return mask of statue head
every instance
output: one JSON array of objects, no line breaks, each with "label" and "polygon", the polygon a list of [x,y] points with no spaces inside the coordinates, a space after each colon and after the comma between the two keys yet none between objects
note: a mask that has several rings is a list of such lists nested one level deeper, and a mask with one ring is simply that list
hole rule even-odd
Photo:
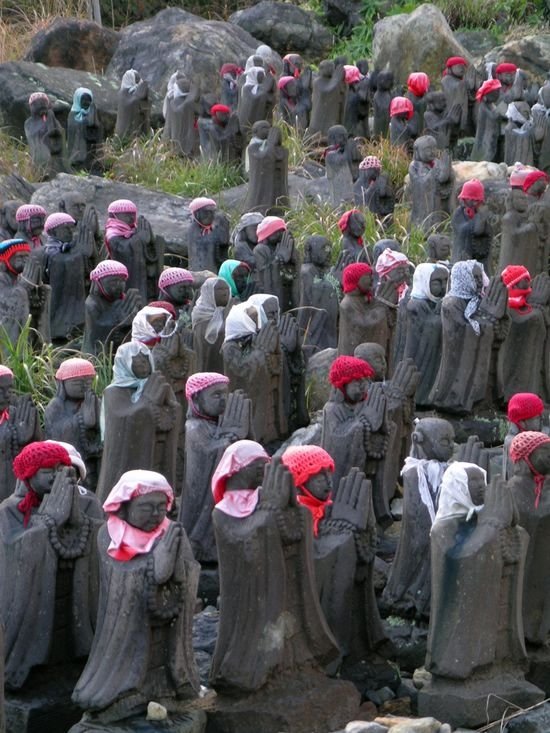
[{"label": "statue head", "polygon": [[461,204],[464,208],[468,208],[476,212],[485,201],[485,194],[483,184],[477,179],[471,179],[463,184],[461,191],[458,197]]},{"label": "statue head", "polygon": [[258,241],[257,232],[257,228],[259,224],[264,218],[262,214],[258,212],[247,212],[241,216],[232,234],[232,240],[234,245],[241,242],[245,242],[251,246],[255,245]]},{"label": "statue head", "polygon": [[362,75],[365,76],[368,74],[369,68],[369,63],[367,59],[359,59],[355,64],[359,70]]},{"label": "statue head", "polygon": [[331,78],[334,72],[335,68],[334,62],[330,60],[322,60],[319,65],[319,76],[326,79]]},{"label": "statue head", "polygon": [[304,243],[304,262],[308,262],[321,267],[327,266],[329,263],[332,249],[330,240],[326,237],[321,235],[314,235],[307,238]]},{"label": "statue head", "polygon": [[86,204],[84,197],[79,192],[69,192],[63,196],[58,205],[59,211],[70,215],[77,223],[81,221],[84,215]]},{"label": "statue head", "polygon": [[451,239],[447,235],[439,234],[432,234],[427,238],[428,250],[428,255],[431,260],[440,261],[446,261],[450,258],[451,250]]},{"label": "statue head", "polygon": [[189,209],[193,217],[199,224],[202,228],[208,228],[213,225],[217,209],[217,205],[214,200],[206,197],[197,197],[190,202]]},{"label": "statue head", "polygon": [[29,105],[32,118],[42,119],[46,116],[51,106],[48,95],[42,92],[35,92],[29,96]]},{"label": "statue head", "polygon": [[524,193],[522,189],[515,187],[517,188],[511,188],[509,192],[508,197],[509,208],[519,213],[524,213],[528,210],[529,204],[529,199],[526,193]]},{"label": "statue head", "polygon": [[543,422],[544,404],[541,398],[537,395],[533,393],[516,393],[510,398],[507,408],[507,414],[508,420],[516,426],[519,431],[541,431]]},{"label": "statue head", "polygon": [[185,390],[186,398],[189,404],[192,415],[199,417],[214,419],[222,415],[226,408],[229,388],[229,379],[222,374],[211,372],[200,372],[192,375],[187,379]]},{"label": "statue head", "polygon": [[381,162],[379,158],[375,156],[367,156],[359,163],[359,168],[360,174],[365,182],[369,183],[377,180],[381,172]]},{"label": "statue head", "polygon": [[373,381],[385,381],[387,370],[387,363],[384,348],[378,344],[373,342],[365,342],[360,344],[355,348],[354,353],[355,357],[364,361],[374,370]]},{"label": "statue head", "polygon": [[296,79],[300,74],[303,67],[303,61],[302,57],[298,54],[294,53],[290,53],[285,55],[283,59],[283,75],[294,76]]},{"label": "statue head", "polygon": [[291,472],[298,495],[298,502],[301,496],[312,497],[320,502],[328,502],[332,491],[332,474],[335,468],[334,461],[328,452],[316,445],[299,445],[288,447],[282,455],[281,461]]},{"label": "statue head", "polygon": [[454,430],[452,425],[446,420],[438,418],[421,418],[416,424],[412,436],[412,454],[414,457],[428,460],[436,460],[440,462],[448,462],[452,457],[454,445]]},{"label": "statue head", "polygon": [[423,135],[415,140],[414,145],[414,159],[431,165],[437,156],[437,143],[434,137],[430,135]]},{"label": "statue head", "polygon": [[42,206],[35,204],[26,204],[17,208],[16,215],[16,221],[18,226],[18,230],[21,230],[33,237],[39,237],[43,231],[47,213]]},{"label": "statue head", "polygon": [[344,149],[347,143],[348,137],[348,133],[346,127],[342,125],[332,125],[328,130],[327,135],[328,143],[330,147],[337,147],[341,149]]},{"label": "statue head", "polygon": [[136,224],[138,212],[137,207],[132,201],[125,199],[119,199],[110,203],[108,207],[108,218],[113,218],[121,221],[130,226],[135,226]]},{"label": "statue head", "polygon": [[90,274],[90,279],[92,283],[93,292],[100,293],[107,301],[114,301],[122,298],[126,288],[126,282],[128,278],[128,271],[125,265],[115,260],[104,260],[99,263]]},{"label": "statue head", "polygon": [[55,377],[62,392],[67,399],[78,402],[82,401],[90,390],[96,375],[96,371],[92,363],[86,359],[76,357],[64,360],[57,370]]},{"label": "statue head", "polygon": [[273,248],[280,242],[284,234],[287,230],[287,226],[284,220],[280,217],[270,216],[266,216],[258,225],[256,230],[258,242],[267,244]]},{"label": "statue head", "polygon": [[524,462],[530,470],[534,478],[535,486],[535,508],[537,508],[540,500],[544,483],[547,476],[550,472],[550,437],[544,433],[532,431],[522,431],[513,437],[510,447],[510,457],[514,464]]},{"label": "statue head", "polygon": [[468,479],[468,490],[472,501],[474,505],[479,506],[483,504],[484,502],[486,486],[486,472],[479,467],[472,464],[465,468]]},{"label": "statue head", "polygon": [[291,99],[296,99],[298,92],[298,88],[296,80],[294,76],[284,76],[279,79],[277,85],[279,90],[287,97]]},{"label": "statue head", "polygon": [[467,63],[464,58],[459,56],[447,58],[446,64],[445,75],[449,75],[454,77],[458,79],[463,79],[465,75],[466,71]]},{"label": "statue head", "polygon": [[231,292],[231,296],[236,297],[243,295],[250,282],[251,269],[245,262],[233,259],[228,259],[223,262],[219,269],[218,276],[224,280],[228,285]]},{"label": "statue head", "polygon": [[443,92],[430,92],[425,96],[427,110],[432,111],[440,115],[444,113],[447,105],[446,97]]},{"label": "statue head", "polygon": [[14,395],[14,391],[13,387],[14,383],[14,376],[12,370],[3,365],[0,365],[0,413],[2,413],[9,407]]},{"label": "statue head", "polygon": [[377,90],[387,92],[391,90],[393,86],[394,82],[394,75],[392,71],[380,71],[376,76],[376,82]]},{"label": "statue head", "polygon": [[434,298],[440,299],[445,295],[449,277],[449,270],[445,267],[436,267],[430,276],[429,285],[430,292]]},{"label": "statue head", "polygon": [[[55,479],[55,475],[58,469],[64,466],[71,466],[71,460],[68,451],[58,443],[42,441],[38,441],[29,444],[23,448],[13,461],[13,467],[14,475],[41,498],[46,494],[50,493]],[[26,517],[25,527],[30,516],[30,511]]]},{"label": "statue head", "polygon": [[389,280],[397,286],[409,281],[411,275],[411,264],[406,256],[401,252],[386,247],[376,260],[375,270],[381,280]]},{"label": "statue head", "polygon": [[189,303],[193,298],[193,276],[191,272],[183,268],[173,267],[164,269],[159,278],[158,285],[160,293],[168,299],[168,301],[178,305],[184,305]]},{"label": "statue head", "polygon": [[12,276],[16,276],[23,272],[26,263],[30,255],[31,247],[24,239],[15,238],[0,242],[0,267],[5,271],[9,272]]},{"label": "statue head", "polygon": [[[255,492],[262,482],[266,465],[270,463],[270,457],[263,447],[257,442],[249,440],[240,440],[233,443],[226,448],[212,476],[211,484],[214,502],[217,505],[223,500],[226,492],[238,491]],[[247,516],[253,512],[258,500],[257,491],[255,495],[247,494],[248,501],[246,507],[242,507],[237,516]]]},{"label": "statue head", "polygon": [[338,222],[338,227],[343,234],[349,233],[353,237],[360,238],[364,235],[366,224],[365,217],[361,211],[357,209],[350,209],[341,216]]},{"label": "statue head", "polygon": [[329,380],[332,386],[340,391],[344,397],[344,401],[354,405],[366,399],[369,385],[374,376],[374,371],[371,365],[363,360],[356,357],[346,356],[338,356],[332,364],[329,371]]},{"label": "statue head", "polygon": [[267,140],[267,138],[271,129],[271,125],[268,121],[264,120],[259,120],[252,125],[252,137],[257,138],[261,140]]},{"label": "statue head", "polygon": [[539,99],[539,103],[543,104],[545,108],[550,108],[550,83],[546,83],[540,88],[538,97]]},{"label": "statue head", "polygon": [[62,243],[68,243],[73,240],[76,224],[75,220],[67,213],[60,212],[49,215],[46,220],[44,226],[44,231],[50,236]]},{"label": "statue head", "polygon": [[360,296],[365,296],[370,301],[372,296],[373,280],[373,271],[371,266],[365,263],[357,262],[346,266],[343,271],[342,278],[342,285],[345,295],[355,293]]},{"label": "statue head", "polygon": [[550,179],[545,172],[539,170],[535,170],[528,173],[525,177],[522,186],[523,192],[532,197],[538,199],[542,197],[546,190]]},{"label": "statue head", "polygon": [[381,254],[387,249],[397,252],[401,252],[401,247],[400,243],[396,240],[392,239],[382,239],[377,241],[374,245],[373,250],[373,261],[376,263]]},{"label": "statue head", "polygon": [[147,354],[142,352],[139,352],[131,357],[131,370],[134,376],[138,379],[146,379],[152,372],[151,360]]},{"label": "statue head", "polygon": [[505,87],[510,87],[514,84],[515,77],[517,70],[517,66],[512,63],[508,63],[504,62],[497,65],[495,69],[495,76],[501,83]]}]

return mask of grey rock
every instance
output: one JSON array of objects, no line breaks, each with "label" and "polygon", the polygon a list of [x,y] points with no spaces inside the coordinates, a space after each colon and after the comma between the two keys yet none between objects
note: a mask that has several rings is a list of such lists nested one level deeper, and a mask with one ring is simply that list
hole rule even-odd
[{"label": "grey rock", "polygon": [[[288,177],[288,184],[290,204],[292,208],[298,208],[305,200],[315,200],[319,202],[329,201],[330,195],[327,178],[319,178],[311,179],[303,175],[296,173],[289,172]],[[242,214],[245,210],[244,206],[247,192],[248,184],[246,183],[224,190],[215,196],[217,200],[226,210]]]},{"label": "grey rock", "polygon": [[395,733],[438,733],[442,724],[433,717],[426,717],[414,720],[412,719],[408,721],[399,723],[395,726],[392,726],[391,730]]},{"label": "grey rock", "polygon": [[259,42],[241,28],[225,22],[205,20],[179,8],[166,8],[150,19],[130,25],[121,32],[120,42],[107,70],[107,76],[119,80],[128,68],[135,68],[149,83],[151,88],[164,95],[169,76],[179,69],[196,79],[204,92],[219,90],[219,69],[224,62],[243,62],[258,48]]},{"label": "grey rock", "polygon": [[309,360],[306,367],[306,392],[308,408],[310,414],[315,411],[322,410],[330,395],[331,386],[328,380],[328,374],[331,366],[337,355],[337,349],[326,349],[313,355]]},{"label": "grey rock", "polygon": [[119,33],[107,27],[99,25],[91,21],[74,18],[56,18],[54,21],[34,35],[31,40],[30,45],[24,57],[25,61],[41,63],[51,67],[60,67],[102,73],[109,63],[118,44],[119,38]]},{"label": "grey rock", "polygon": [[0,201],[6,201],[12,199],[20,199],[28,203],[36,189],[34,185],[30,183],[16,173],[11,173],[6,175],[0,175]]},{"label": "grey rock", "polygon": [[98,212],[100,227],[104,226],[109,203],[116,199],[125,198],[132,200],[136,205],[140,214],[144,215],[150,222],[155,235],[163,239],[168,252],[186,257],[187,251],[186,233],[190,219],[190,213],[187,207],[190,199],[150,190],[133,184],[121,183],[94,176],[75,176],[68,174],[59,174],[56,178],[40,186],[33,195],[32,201],[41,205],[50,213],[58,210],[58,203],[65,193],[69,191],[77,192],[84,196],[86,202],[94,205]]},{"label": "grey rock", "polygon": [[349,35],[355,25],[358,25],[362,20],[361,16],[363,4],[357,0],[323,0],[323,11],[327,22],[330,26],[342,28],[343,35]]},{"label": "grey rock", "polygon": [[505,61],[514,63],[521,69],[530,73],[540,84],[546,79],[550,63],[550,33],[525,36],[512,40],[502,46],[495,48],[484,57],[484,62],[498,62]]},{"label": "grey rock", "polygon": [[345,733],[386,733],[389,729],[385,726],[375,722],[359,721],[352,721],[345,727]]},{"label": "grey rock", "polygon": [[534,709],[526,712],[509,721],[506,725],[506,733],[547,733],[550,729],[550,702],[545,702]]},{"label": "grey rock", "polygon": [[107,135],[112,133],[116,119],[118,83],[103,76],[59,67],[51,68],[41,64],[26,62],[9,62],[0,65],[0,124],[11,136],[24,137],[24,122],[30,115],[28,100],[32,93],[38,91],[46,92],[53,103],[59,120],[64,125],[73,99],[73,93],[77,87],[88,87],[93,93],[94,99]]},{"label": "grey rock", "polygon": [[309,426],[298,429],[284,442],[274,455],[278,457],[282,455],[288,447],[302,445],[321,445],[321,440],[322,426],[321,421],[322,415],[319,413],[314,416],[312,422]]},{"label": "grey rock", "polygon": [[493,49],[496,43],[494,34],[487,30],[474,30],[467,29],[459,31],[455,31],[454,35],[456,39],[473,57],[478,58],[482,57]]},{"label": "grey rock", "polygon": [[472,56],[455,38],[443,14],[435,5],[423,4],[409,14],[402,14],[386,17],[375,24],[373,40],[373,64],[376,69],[388,69],[394,72],[396,84],[405,84],[409,73],[414,70],[423,70],[433,80],[439,79],[448,57],[459,55],[472,62]]},{"label": "grey rock", "polygon": [[282,55],[291,50],[296,53],[302,54],[309,59],[322,59],[331,50],[333,43],[332,33],[320,23],[314,14],[290,3],[277,2],[273,0],[264,0],[243,10],[238,11],[230,16],[229,21],[239,27],[245,29],[255,37]]}]

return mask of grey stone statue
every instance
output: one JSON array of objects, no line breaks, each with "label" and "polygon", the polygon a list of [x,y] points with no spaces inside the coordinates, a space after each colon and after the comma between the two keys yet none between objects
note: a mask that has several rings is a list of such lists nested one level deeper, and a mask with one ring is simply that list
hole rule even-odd
[{"label": "grey stone statue", "polygon": [[150,120],[151,112],[151,102],[149,98],[149,85],[135,69],[129,69],[123,75],[118,95],[118,104],[115,134],[122,139],[127,141],[140,136],[149,134],[151,126]]},{"label": "grey stone statue", "polygon": [[347,91],[344,65],[329,60],[325,60],[320,62],[318,76],[313,79],[312,86],[312,104],[310,121],[308,133],[312,135],[318,134],[323,137],[327,135],[330,127],[334,125],[342,125],[344,120],[346,95]]},{"label": "grey stone statue", "polygon": [[72,105],[67,122],[67,146],[69,163],[74,170],[85,170],[96,175],[101,174],[103,167],[101,163],[101,145],[103,141],[103,127],[93,99],[93,94],[91,90],[80,86],[74,92]]},{"label": "grey stone statue", "polygon": [[271,127],[267,121],[261,120],[255,123],[252,128],[253,137],[246,151],[248,163],[248,183],[246,199],[243,205],[244,211],[258,212],[264,215],[279,215],[289,206],[288,179],[288,150],[282,143],[282,133],[279,127]]},{"label": "grey stone statue", "polygon": [[327,134],[328,147],[325,151],[325,168],[331,194],[331,203],[336,206],[343,202],[350,202],[354,200],[353,184],[358,174],[358,165],[361,157],[354,139],[349,137],[346,128],[342,125],[333,125],[328,129]]},{"label": "grey stone statue", "polygon": [[199,138],[196,126],[196,117],[198,108],[199,88],[197,84],[188,79],[184,73],[177,71],[169,79],[163,105],[163,115],[165,119],[165,124],[162,135],[163,140],[171,141],[178,153],[189,158],[197,157],[199,150]]},{"label": "grey stone statue", "polygon": [[449,151],[443,151],[438,159],[437,154],[437,144],[435,138],[430,135],[423,135],[415,140],[413,160],[409,167],[409,184],[412,201],[411,209],[410,226],[415,226],[428,233],[451,213],[451,200],[454,178]]},{"label": "grey stone statue", "polygon": [[35,92],[29,98],[29,104],[31,116],[25,121],[24,127],[32,162],[40,179],[44,180],[66,170],[65,132],[56,117],[47,94],[40,92]]}]

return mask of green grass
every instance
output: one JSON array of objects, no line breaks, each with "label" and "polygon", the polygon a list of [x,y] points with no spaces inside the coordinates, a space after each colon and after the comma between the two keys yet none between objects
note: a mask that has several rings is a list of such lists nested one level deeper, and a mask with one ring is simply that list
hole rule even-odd
[{"label": "green grass", "polygon": [[0,174],[5,175],[16,173],[31,182],[37,182],[36,173],[32,165],[27,145],[24,141],[9,135],[5,129],[0,128],[0,148],[2,151],[0,158]]}]

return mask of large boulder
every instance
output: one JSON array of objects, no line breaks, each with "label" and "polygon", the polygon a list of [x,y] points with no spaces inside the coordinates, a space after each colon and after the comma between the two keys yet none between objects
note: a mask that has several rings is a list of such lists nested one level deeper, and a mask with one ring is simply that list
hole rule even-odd
[{"label": "large boulder", "polygon": [[550,33],[532,35],[512,40],[500,47],[492,49],[485,57],[485,62],[494,62],[499,63],[504,61],[514,63],[523,70],[528,72],[541,84],[546,80],[550,64]]},{"label": "large boulder", "polygon": [[72,18],[57,18],[50,24],[38,32],[31,40],[29,48],[24,56],[24,60],[41,63],[51,67],[63,67],[97,73],[103,73],[112,58],[119,40],[119,33],[106,27],[101,26],[91,21]]},{"label": "large boulder", "polygon": [[24,137],[24,122],[30,115],[28,101],[29,97],[33,92],[40,91],[47,93],[53,103],[57,102],[56,107],[60,121],[64,123],[72,102],[74,90],[78,87],[89,87],[93,93],[94,98],[107,134],[113,131],[116,118],[118,84],[113,80],[102,76],[60,67],[49,68],[43,65],[29,62],[9,62],[0,65],[0,126],[7,129],[10,134],[16,137]]},{"label": "large boulder", "polygon": [[422,71],[429,75],[433,87],[438,87],[446,61],[451,56],[463,56],[472,64],[473,60],[468,52],[455,38],[442,12],[435,5],[425,4],[415,9],[412,13],[389,16],[376,23],[374,27],[373,44],[373,64],[375,69],[388,69],[394,72],[396,84],[406,84],[408,76],[411,72]]},{"label": "large boulder", "polygon": [[42,205],[49,213],[58,211],[60,201],[67,192],[78,192],[85,198],[86,202],[94,205],[97,209],[101,228],[105,223],[108,205],[114,200],[123,198],[132,200],[136,204],[139,213],[143,215],[149,220],[156,235],[164,240],[168,252],[176,253],[185,256],[187,251],[186,234],[190,221],[190,213],[187,205],[190,200],[177,196],[154,191],[137,185],[117,182],[94,176],[76,176],[68,174],[58,174],[55,179],[41,185],[32,196],[32,202]]},{"label": "large boulder", "polygon": [[333,34],[319,22],[314,14],[292,4],[280,2],[273,0],[264,0],[243,10],[238,11],[229,17],[229,22],[244,29],[282,55],[290,52],[299,53],[310,59],[320,59],[326,57],[333,45]]},{"label": "large boulder", "polygon": [[200,84],[202,91],[217,91],[219,87],[219,70],[222,64],[228,62],[243,62],[258,48],[259,42],[248,33],[237,26],[224,22],[206,20],[178,8],[167,8],[151,19],[133,24],[122,31],[120,42],[107,70],[108,75],[119,80],[125,71],[131,68],[136,69],[158,93],[164,94],[169,76],[179,69],[192,77]]}]

